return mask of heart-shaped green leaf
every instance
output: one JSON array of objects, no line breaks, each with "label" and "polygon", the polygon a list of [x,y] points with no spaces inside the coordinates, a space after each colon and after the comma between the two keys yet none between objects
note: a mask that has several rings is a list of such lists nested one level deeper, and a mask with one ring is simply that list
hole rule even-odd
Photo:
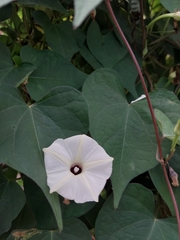
[{"label": "heart-shaped green leaf", "polygon": [[[124,88],[125,88],[135,97],[133,98],[138,98],[137,92],[135,86],[135,82],[137,78],[138,74],[136,67],[133,62],[131,57],[128,53],[124,58],[113,67],[114,70],[118,72],[121,77]],[[137,56],[136,56],[139,61],[138,60],[140,67],[142,64],[142,60]]]},{"label": "heart-shaped green leaf", "polygon": [[97,60],[85,45],[85,44],[81,47],[80,52],[80,53],[83,57],[92,67],[92,68],[96,70],[96,69],[104,67],[97,61]]},{"label": "heart-shaped green leaf", "polygon": [[155,200],[152,192],[141,185],[137,184],[130,184],[127,188],[123,194],[118,208],[114,211],[113,203],[113,199],[112,194],[108,199],[102,208],[97,219],[95,228],[96,236],[96,240],[121,239],[125,239],[144,240],[146,239],[151,240],[158,239],[165,240],[174,239],[172,240],[178,239],[178,232],[177,227],[176,218],[156,219],[158,218],[154,215],[155,211]]},{"label": "heart-shaped green leaf", "polygon": [[87,104],[82,94],[75,89],[70,87],[58,87],[49,92],[40,102],[27,106],[17,91],[13,88],[9,86],[2,86],[0,92],[0,122],[1,128],[0,137],[1,135],[0,143],[0,158],[2,162],[23,173],[34,180],[41,188],[46,196],[53,210],[60,229],[62,228],[61,216],[58,195],[56,194],[49,194],[49,190],[46,183],[46,175],[44,166],[42,148],[50,145],[56,138],[63,138],[82,133],[87,133],[88,127],[88,121]]},{"label": "heart-shaped green leaf", "polygon": [[126,100],[123,87],[121,85],[120,76],[115,71],[107,69],[99,69],[92,73],[85,82],[83,89],[83,93],[88,101],[89,105],[90,125],[90,131],[92,135],[106,150],[110,156],[114,157],[113,166],[113,170],[111,178],[114,192],[114,205],[117,207],[123,191],[130,180],[136,176],[154,167],[157,163],[155,157],[156,147],[156,143],[153,126],[148,108],[145,100],[142,100],[129,105]]},{"label": "heart-shaped green leaf", "polygon": [[[175,135],[174,130],[175,125],[171,122],[171,121],[163,112],[158,109],[154,109],[154,111],[158,125],[162,133],[164,138],[169,138],[167,139],[173,140]],[[180,140],[176,143],[180,145]]]},{"label": "heart-shaped green leaf", "polygon": [[25,203],[26,199],[25,200],[25,195],[23,191],[19,185],[16,182],[7,180],[1,173],[0,176],[0,234],[1,234],[9,230],[11,226],[11,223],[19,213],[23,207]]},{"label": "heart-shaped green leaf", "polygon": [[178,122],[177,121],[180,117],[179,109],[180,105],[180,103],[176,95],[172,92],[165,89],[161,89],[163,90],[155,91],[150,95],[154,110],[155,109],[157,109],[163,112],[171,121],[174,125]]},{"label": "heart-shaped green leaf", "polygon": [[[25,177],[23,178],[24,186],[24,190],[26,195],[27,201],[28,204],[33,211],[34,214],[36,218],[36,228],[41,229],[47,229],[45,230],[51,229],[55,229],[57,228],[57,224],[53,213],[49,204],[44,195],[42,191],[36,183],[29,178]],[[79,217],[83,215],[89,211],[95,204],[95,202],[87,202],[83,204],[77,204],[73,201],[71,201],[67,206],[64,202],[63,204],[64,198],[60,196],[59,196],[61,207],[62,215],[63,219],[66,219],[74,217]]]},{"label": "heart-shaped green leaf", "polygon": [[[58,24],[52,24],[50,20],[46,14],[42,11],[35,11],[33,15],[35,22],[39,24],[44,30],[46,39],[49,45],[53,51],[57,52],[66,59],[70,61],[73,55],[77,52],[78,52],[79,48],[83,43],[85,39],[85,36],[80,29],[74,30],[72,28],[72,23],[68,21],[64,21]],[[76,39],[76,35],[78,35],[78,39]]]},{"label": "heart-shaped green leaf", "polygon": [[38,68],[31,75],[28,81],[27,88],[30,95],[34,100],[38,101],[54,87],[59,86],[71,86],[78,89],[81,87],[87,75],[82,72],[74,67],[70,62],[63,58],[60,54],[47,50],[36,50],[29,46],[26,46],[21,49],[21,57],[23,62],[30,62]]},{"label": "heart-shaped green leaf", "polygon": [[[170,119],[174,127],[180,117],[180,111],[179,113],[180,105],[179,101],[176,95],[169,91],[165,90],[161,91],[154,92],[151,96],[152,102],[153,102],[153,106],[159,110],[164,114],[165,114],[166,118]],[[161,166],[156,166],[156,167],[149,171],[153,183],[165,202],[168,206],[170,210],[172,215],[175,215],[174,207],[172,202],[166,182],[164,178],[163,172]],[[179,176],[180,176],[179,158],[180,152],[180,147],[176,145],[176,149],[171,160],[169,162],[169,167],[170,165]],[[172,186],[176,199],[179,209],[180,207],[180,188],[178,187],[174,187]],[[166,151],[164,156],[165,158],[167,153],[168,155],[170,152],[172,142],[167,140],[166,140],[166,144],[168,144],[166,148]],[[167,121],[162,119],[161,118],[162,124],[162,125]],[[164,142],[165,140],[163,140],[163,144]]]},{"label": "heart-shaped green leaf", "polygon": [[17,217],[13,222],[12,227],[12,229],[28,229],[33,228],[36,224],[36,220],[34,215],[32,211],[26,203],[25,205]]},{"label": "heart-shaped green leaf", "polygon": [[16,240],[18,236],[22,236],[26,239],[27,238],[31,240],[47,239],[56,240],[74,240],[81,239],[92,240],[91,235],[88,229],[87,228],[80,220],[72,218],[73,219],[69,219],[64,222],[64,228],[62,232],[54,231],[46,231],[34,229],[17,231],[13,231],[11,234],[7,239],[8,240]]},{"label": "heart-shaped green leaf", "polygon": [[0,63],[0,82],[1,84],[4,83],[10,84],[16,87],[17,87],[27,79],[27,78],[36,68],[33,64],[29,63],[24,63],[22,64],[18,67],[14,67],[14,65],[11,59],[11,57],[9,49],[1,42],[0,43],[0,56],[1,54]]},{"label": "heart-shaped green leaf", "polygon": [[[96,203],[94,202],[87,202],[80,204],[75,203],[74,201],[70,201],[70,203],[71,204],[67,205],[63,203],[61,204],[62,208],[62,214],[64,219],[67,219],[73,217],[80,217],[84,215],[86,213],[91,209],[93,208]],[[63,202],[64,199],[63,199],[60,197],[61,202]]]},{"label": "heart-shaped green leaf", "polygon": [[11,228],[10,228],[8,232],[5,232],[2,236],[1,234],[1,239],[7,239],[7,238],[14,229],[29,229],[34,228],[36,224],[36,220],[32,211],[26,203],[25,205],[18,215],[12,222]]},{"label": "heart-shaped green leaf", "polygon": [[36,220],[36,228],[41,229],[47,229],[45,230],[56,229],[57,227],[57,225],[55,217],[51,207],[44,194],[40,187],[32,180],[26,176],[23,178],[24,191],[26,196],[28,206],[32,209],[34,215]]},{"label": "heart-shaped green leaf", "polygon": [[113,68],[118,62],[124,58],[127,53],[127,49],[121,45],[120,41],[117,39],[115,35],[111,32],[105,35],[102,35],[99,27],[97,23],[93,21],[89,27],[87,34],[87,43],[89,48],[91,52],[94,56],[104,67]]},{"label": "heart-shaped green leaf", "polygon": [[[154,185],[161,196],[165,202],[168,206],[172,215],[175,216],[176,214],[175,212],[173,203],[168,189],[167,184],[165,180],[162,168],[159,164],[158,166],[157,166],[149,171],[149,173]],[[169,161],[169,165],[180,177],[180,163],[179,165],[180,157],[179,159],[180,153],[180,146],[176,146],[176,150],[174,154],[172,159]],[[180,187],[176,187],[172,186],[173,191],[175,195],[176,200],[179,210],[180,208]],[[171,144],[170,140],[169,143],[169,149],[170,151]],[[172,181],[173,180],[169,179],[170,183],[172,183]],[[169,172],[168,170],[168,166],[167,169],[168,173]]]},{"label": "heart-shaped green leaf", "polygon": [[179,9],[179,0],[160,0],[161,4],[169,11],[172,12],[180,10]]},{"label": "heart-shaped green leaf", "polygon": [[63,13],[67,13],[67,12],[62,5],[58,0],[48,1],[50,0],[18,0],[19,3],[24,4],[33,4],[46,7],[54,10],[59,11]]},{"label": "heart-shaped green leaf", "polygon": [[163,135],[163,137],[166,137],[172,139],[175,134],[174,133],[173,128],[174,130],[174,126],[173,124],[170,120],[163,112],[158,109],[154,109],[155,116],[159,127]]}]

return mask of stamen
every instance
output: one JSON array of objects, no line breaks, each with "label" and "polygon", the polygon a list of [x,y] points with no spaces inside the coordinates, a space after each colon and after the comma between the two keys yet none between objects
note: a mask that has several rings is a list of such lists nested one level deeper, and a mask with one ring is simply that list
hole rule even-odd
[{"label": "stamen", "polygon": [[80,167],[78,164],[76,164],[72,166],[70,170],[74,175],[77,175],[81,173],[82,171],[81,165]]}]

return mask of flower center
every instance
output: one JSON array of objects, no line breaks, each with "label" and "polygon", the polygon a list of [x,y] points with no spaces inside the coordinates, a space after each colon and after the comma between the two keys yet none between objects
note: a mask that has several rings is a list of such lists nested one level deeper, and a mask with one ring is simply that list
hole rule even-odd
[{"label": "flower center", "polygon": [[81,165],[80,167],[78,164],[73,164],[75,165],[71,166],[70,171],[75,175],[77,175],[81,173],[82,171]]}]

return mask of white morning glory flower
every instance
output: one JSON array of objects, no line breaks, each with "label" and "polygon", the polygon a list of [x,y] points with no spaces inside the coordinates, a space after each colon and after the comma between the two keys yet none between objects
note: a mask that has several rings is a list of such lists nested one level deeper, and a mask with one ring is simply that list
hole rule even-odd
[{"label": "white morning glory flower", "polygon": [[112,164],[113,158],[108,155],[105,151],[96,141],[89,137],[85,135],[78,135],[64,139],[58,139],[54,142],[48,148],[44,148],[43,150],[45,154],[45,164],[47,176],[47,183],[50,188],[50,193],[54,192],[58,193],[66,199],[73,200],[77,203],[83,203],[89,201],[94,201],[98,202],[98,198],[100,193],[104,187],[107,179],[109,178],[112,172]]}]

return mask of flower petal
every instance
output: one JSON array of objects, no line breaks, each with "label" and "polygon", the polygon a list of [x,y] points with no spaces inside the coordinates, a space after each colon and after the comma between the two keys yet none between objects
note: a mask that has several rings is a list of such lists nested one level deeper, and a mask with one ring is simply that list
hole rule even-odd
[{"label": "flower petal", "polygon": [[53,174],[57,172],[69,171],[69,167],[64,162],[60,162],[59,159],[52,155],[47,152],[45,154],[45,165],[47,174]]},{"label": "flower petal", "polygon": [[[53,184],[50,188],[50,193],[54,192],[56,192],[54,191],[59,192],[64,185],[68,183],[69,185],[69,182],[74,180],[73,177],[74,179],[74,175],[70,172],[69,171],[64,174],[59,174],[59,172],[55,182]],[[48,178],[51,179],[53,178]],[[63,194],[62,196],[64,196]]]},{"label": "flower petal", "polygon": [[99,191],[98,194],[94,194],[94,192],[90,184],[89,185],[89,181],[87,181],[85,176],[82,174],[78,175],[77,175],[71,178],[62,185],[61,186],[60,188],[56,190],[59,194],[65,198],[72,200],[73,200],[77,203],[83,203],[89,201],[98,201]]},{"label": "flower petal", "polygon": [[50,188],[50,193],[56,191],[57,186],[60,182],[61,184],[63,183],[62,179],[63,179],[70,173],[72,176],[73,174],[69,171],[69,167],[63,162],[60,162],[57,158],[46,152],[45,155],[45,164],[47,176],[47,184]]},{"label": "flower petal", "polygon": [[87,136],[85,135],[79,135],[71,137],[70,137],[64,140],[67,148],[71,155],[71,158],[73,158],[73,162],[76,163],[81,163],[82,161],[82,152],[84,140],[84,136]]},{"label": "flower petal", "polygon": [[106,161],[106,163],[103,159],[103,161],[97,161],[95,164],[94,162],[86,163],[83,164],[83,171],[88,172],[88,174],[92,174],[92,176],[96,176],[100,178],[102,178],[106,180],[109,178],[112,172],[112,160],[110,161]]},{"label": "flower petal", "polygon": [[105,159],[105,162],[107,159],[111,159],[111,161],[113,160],[97,142],[93,139],[85,135],[78,135],[65,139],[66,145],[66,146],[69,150],[70,153],[71,151],[71,158],[75,158],[74,163],[81,163],[82,161],[84,162],[101,160]]},{"label": "flower petal", "polygon": [[63,139],[57,139],[57,140],[52,143],[54,144],[52,144],[47,148],[43,148],[44,153],[45,151],[45,157],[47,152],[50,155],[54,156],[57,161],[62,162],[68,166],[69,168],[72,164],[72,157],[68,149],[67,148],[65,143]]},{"label": "flower petal", "polygon": [[[87,189],[91,195],[91,196],[94,200],[95,201],[97,202],[98,200],[99,195],[103,189],[105,185],[106,181],[106,179],[104,178],[100,178],[102,177],[95,176],[90,173],[86,172],[85,174],[84,181],[86,184],[86,186],[89,185],[88,189]],[[95,198],[92,196],[96,196]],[[90,190],[91,188],[91,192]]]}]

